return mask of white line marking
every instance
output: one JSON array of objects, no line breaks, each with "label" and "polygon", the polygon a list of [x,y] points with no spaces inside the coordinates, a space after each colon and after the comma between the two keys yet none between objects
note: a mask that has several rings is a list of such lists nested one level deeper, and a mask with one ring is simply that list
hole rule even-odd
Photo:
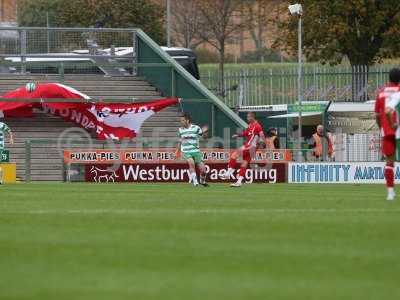
[{"label": "white line marking", "polygon": [[321,208],[290,209],[249,209],[245,208],[241,209],[227,209],[223,208],[219,209],[214,209],[85,209],[63,210],[46,210],[10,211],[4,210],[0,212],[0,214],[20,214],[43,215],[50,215],[54,214],[59,215],[90,215],[113,214],[123,215],[140,214],[217,214],[252,214],[256,213],[261,214],[287,214],[294,213],[292,214],[322,213],[399,213],[400,209],[359,208],[351,209],[345,209],[329,208],[325,209]]}]

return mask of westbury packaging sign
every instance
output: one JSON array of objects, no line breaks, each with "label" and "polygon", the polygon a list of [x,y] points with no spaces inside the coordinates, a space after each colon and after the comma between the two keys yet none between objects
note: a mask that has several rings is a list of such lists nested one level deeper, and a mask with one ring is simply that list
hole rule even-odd
[{"label": "westbury packaging sign", "polygon": [[[85,180],[88,182],[107,183],[122,182],[188,182],[188,171],[186,163],[151,164],[147,163],[143,164],[124,164],[116,166],[93,164],[95,165],[85,165]],[[286,164],[281,163],[272,164],[270,168],[263,167],[248,169],[245,176],[246,183],[272,183],[285,182],[286,176]],[[222,179],[226,171],[226,164],[218,163],[206,164],[207,181],[212,183],[219,182],[229,182]],[[233,175],[230,182],[232,182],[236,179]]]},{"label": "westbury packaging sign", "polygon": [[[288,163],[288,183],[340,183],[373,184],[377,183],[381,184],[385,184],[384,175],[385,162],[353,162],[349,163]],[[400,165],[396,165],[395,175],[396,182],[400,182]]]}]

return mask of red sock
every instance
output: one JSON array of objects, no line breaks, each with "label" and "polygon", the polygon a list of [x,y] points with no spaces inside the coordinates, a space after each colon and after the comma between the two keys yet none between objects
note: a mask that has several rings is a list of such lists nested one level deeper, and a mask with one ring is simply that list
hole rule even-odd
[{"label": "red sock", "polygon": [[246,172],[247,168],[248,167],[241,167],[239,172],[239,176],[241,177],[245,177]]},{"label": "red sock", "polygon": [[386,181],[386,184],[388,188],[393,188],[394,186],[394,165],[392,162],[388,162],[385,167],[384,173]]},{"label": "red sock", "polygon": [[228,169],[229,168],[235,169],[236,167],[237,160],[233,158],[230,158],[228,165]]}]

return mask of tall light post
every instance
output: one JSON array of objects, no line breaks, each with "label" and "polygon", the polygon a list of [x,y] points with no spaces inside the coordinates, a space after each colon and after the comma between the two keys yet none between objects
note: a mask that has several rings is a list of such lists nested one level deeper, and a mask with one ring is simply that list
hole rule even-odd
[{"label": "tall light post", "polygon": [[50,29],[49,31],[50,25],[49,16],[49,12],[46,12],[46,18],[47,34],[47,52],[49,55],[50,51]]},{"label": "tall light post", "polygon": [[171,48],[171,5],[170,0],[166,0],[166,17],[167,27],[166,25],[167,33],[167,47]]},{"label": "tall light post", "polygon": [[299,109],[298,124],[298,160],[301,161],[303,160],[302,151],[302,18],[303,10],[301,4],[295,4],[288,6],[290,14],[298,17],[298,105]]}]

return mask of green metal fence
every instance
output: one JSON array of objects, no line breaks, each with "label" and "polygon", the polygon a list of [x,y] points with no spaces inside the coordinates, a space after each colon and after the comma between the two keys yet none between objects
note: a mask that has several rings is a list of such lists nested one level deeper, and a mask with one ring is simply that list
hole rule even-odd
[{"label": "green metal fence", "polygon": [[[283,63],[281,67],[277,66],[270,68],[246,68],[239,70],[227,70],[225,74],[224,87],[224,91],[218,90],[218,85],[219,79],[218,70],[203,70],[201,73],[201,82],[221,98],[229,107],[252,106],[282,104],[289,104],[297,102],[297,92],[298,88],[297,77],[297,68],[294,66],[285,66]],[[303,76],[303,99],[307,101],[352,101],[353,91],[354,70],[349,66],[324,66],[313,65],[309,66],[305,66]],[[388,72],[394,65],[380,65],[369,67],[359,67],[358,72],[367,78],[368,83],[366,87],[369,99],[374,99],[376,90],[386,82]]]}]

